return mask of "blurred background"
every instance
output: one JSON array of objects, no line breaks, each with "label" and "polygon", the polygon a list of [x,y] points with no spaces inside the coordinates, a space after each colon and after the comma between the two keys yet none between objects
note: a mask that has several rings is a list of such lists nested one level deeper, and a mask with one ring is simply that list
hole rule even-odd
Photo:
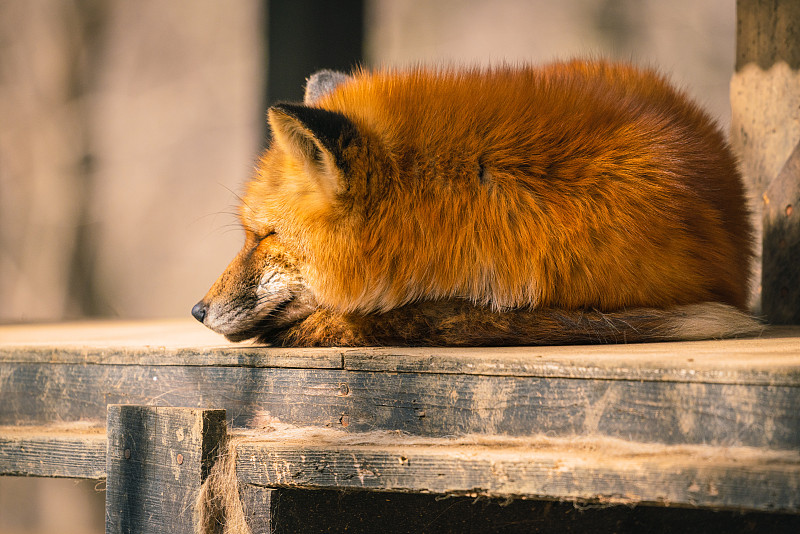
[{"label": "blurred background", "polygon": [[[414,0],[370,0],[326,2],[319,0],[168,0],[0,0],[0,324],[90,317],[117,318],[185,317],[237,251],[242,239],[235,216],[238,194],[266,141],[266,107],[278,100],[302,100],[304,78],[319,67],[348,69],[354,65],[536,63],[582,55],[618,58],[660,68],[708,109],[726,132],[730,121],[729,84],[734,65],[735,3],[731,0]],[[90,482],[0,478],[0,533],[103,532],[103,494]]]}]

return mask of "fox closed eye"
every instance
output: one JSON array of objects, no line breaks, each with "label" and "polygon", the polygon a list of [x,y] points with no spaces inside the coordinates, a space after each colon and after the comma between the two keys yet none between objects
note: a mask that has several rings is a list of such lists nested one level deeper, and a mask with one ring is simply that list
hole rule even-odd
[{"label": "fox closed eye", "polygon": [[255,246],[263,242],[267,238],[275,235],[277,231],[273,230],[264,232],[260,232],[248,230],[246,239],[250,242],[255,244]]}]

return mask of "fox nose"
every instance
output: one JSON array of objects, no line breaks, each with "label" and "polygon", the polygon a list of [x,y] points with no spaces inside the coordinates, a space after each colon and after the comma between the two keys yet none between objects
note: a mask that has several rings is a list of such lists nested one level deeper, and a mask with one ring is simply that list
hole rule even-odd
[{"label": "fox nose", "polygon": [[191,313],[201,324],[204,320],[207,312],[207,308],[206,304],[202,301],[201,301],[196,304],[192,307]]}]

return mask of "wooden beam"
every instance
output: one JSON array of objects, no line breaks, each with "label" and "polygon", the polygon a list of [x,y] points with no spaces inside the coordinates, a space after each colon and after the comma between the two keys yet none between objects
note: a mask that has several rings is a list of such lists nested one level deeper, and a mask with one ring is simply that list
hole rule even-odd
[{"label": "wooden beam", "polygon": [[272,349],[268,351],[249,344],[232,344],[193,320],[178,319],[151,321],[92,321],[0,326],[0,362],[101,364],[122,365],[167,365],[322,368],[339,369],[343,366],[341,349]]},{"label": "wooden beam", "polygon": [[[101,426],[109,403],[192,407],[195,414],[210,406],[224,408],[232,425],[265,430],[314,428],[314,434],[254,444],[238,460],[264,463],[263,473],[244,480],[242,487],[275,484],[280,488],[333,488],[552,498],[644,502],[791,511],[800,480],[800,328],[769,328],[762,338],[703,342],[581,347],[528,347],[485,349],[419,348],[288,350],[220,344],[218,339],[192,345],[193,323],[140,323],[139,328],[152,333],[141,340],[135,324],[38,327],[0,327],[0,425],[62,423]],[[67,453],[78,448],[75,436],[15,438],[0,427],[0,469],[17,475],[98,476],[84,460],[58,475],[55,457],[48,459],[46,447]],[[176,472],[165,436],[179,436],[168,416],[161,420],[146,408],[119,428],[134,428],[145,450],[161,450],[156,470]],[[121,438],[111,438],[107,449],[119,464]],[[325,431],[344,437],[331,441]],[[148,364],[136,363],[140,354]]]},{"label": "wooden beam", "polygon": [[105,478],[106,468],[106,437],[104,429],[77,424],[58,427],[0,427],[0,475],[55,477],[92,479]]},{"label": "wooden beam", "polygon": [[800,142],[777,176],[769,185],[763,195],[763,269],[762,276],[763,298],[763,310],[768,320],[774,324],[800,324]]},{"label": "wooden beam", "polygon": [[0,378],[0,424],[9,425],[22,421],[43,426],[51,421],[96,420],[104,415],[107,402],[129,402],[166,405],[219,406],[228,410],[230,421],[236,428],[257,425],[264,416],[291,424],[346,428],[350,431],[385,429],[432,436],[484,433],[523,435],[545,433],[555,436],[596,434],[638,441],[659,441],[670,444],[701,443],[800,449],[800,397],[797,386],[740,385],[687,382],[553,378],[417,373],[366,372],[341,370],[227,367],[6,364]]},{"label": "wooden beam", "polygon": [[[266,416],[297,426],[316,425],[358,431],[385,429],[430,436],[488,433],[522,436],[545,432],[552,436],[599,435],[634,441],[784,448],[800,448],[800,329],[772,329],[766,338],[685,343],[668,343],[605,347],[531,347],[496,349],[355,349],[337,352],[338,368],[323,368],[314,350],[290,352],[253,346],[242,347],[247,359],[230,356],[231,347],[183,347],[172,353],[106,338],[101,345],[63,349],[18,344],[0,346],[0,425],[47,425],[53,422],[91,421],[102,426],[108,403],[225,408],[233,427],[253,426]],[[146,365],[136,365],[131,355],[154,350]],[[148,341],[151,347],[162,347],[166,339],[155,336]]]},{"label": "wooden beam", "polygon": [[360,436],[317,429],[298,429],[291,431],[281,430],[236,442],[237,470],[240,483],[268,487],[323,488],[459,495],[474,497],[510,496],[588,501],[604,504],[658,504],[789,512],[800,513],[800,454],[796,451],[772,451],[732,447],[647,445],[600,438],[567,439],[537,438],[510,438],[479,436],[427,440],[390,433],[368,433]]},{"label": "wooden beam", "polygon": [[267,530],[262,524],[250,523],[252,534],[327,534],[333,532],[345,532],[349,534],[405,534],[411,532],[423,532],[427,534],[491,533],[520,534],[569,534],[603,532],[615,532],[620,534],[661,533],[700,533],[717,532],[729,534],[788,533],[800,532],[800,515],[700,509],[683,507],[604,505],[597,503],[511,498],[497,499],[434,495],[359,491],[303,490],[285,488],[278,490],[250,486],[254,491],[269,494],[271,510],[276,511]]},{"label": "wooden beam", "polygon": [[106,534],[127,532],[148,533],[195,534],[194,504],[201,484],[207,475],[217,454],[220,443],[226,435],[225,415],[223,410],[207,410],[184,408],[113,405],[108,407],[108,444],[106,462],[107,481],[106,498]]},{"label": "wooden beam", "polygon": [[[758,253],[762,252],[763,242],[766,268],[771,256],[786,256],[786,249],[780,250],[781,237],[773,235],[777,225],[762,226],[762,216],[767,216],[766,208],[781,210],[798,199],[794,197],[770,199],[769,191],[772,183],[786,166],[791,155],[800,142],[800,3],[795,0],[737,0],[736,70],[731,81],[731,102],[732,110],[731,143],[740,160],[743,174],[749,190],[757,227]],[[751,301],[756,311],[766,313],[769,320],[778,323],[796,322],[795,315],[787,315],[780,311],[787,309],[787,299],[796,298],[800,293],[788,285],[793,280],[784,278],[785,270],[775,268],[773,262],[762,272],[761,258],[755,265],[755,282]],[[800,187],[800,174],[794,173],[790,179],[792,187],[783,191],[796,193]],[[799,228],[796,215],[789,222],[794,232]],[[796,300],[789,304],[795,312],[800,306],[800,301]],[[770,234],[770,240],[762,239],[765,232]]]}]

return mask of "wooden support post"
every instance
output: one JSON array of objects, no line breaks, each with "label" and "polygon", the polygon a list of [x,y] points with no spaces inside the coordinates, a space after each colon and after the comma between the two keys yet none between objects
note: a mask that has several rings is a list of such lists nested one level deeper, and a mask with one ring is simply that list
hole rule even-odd
[{"label": "wooden support post", "polygon": [[249,484],[240,485],[239,494],[247,523],[252,534],[273,534],[275,531],[275,522],[278,500],[278,490]]},{"label": "wooden support post", "polygon": [[762,279],[763,311],[771,324],[800,324],[800,143],[798,143],[789,159],[779,174],[769,185],[763,195],[764,208],[763,217],[763,266]]},{"label": "wooden support post", "polygon": [[106,533],[148,533],[193,534],[195,525],[194,500],[216,457],[216,450],[226,435],[225,411],[126,405],[110,405],[108,409],[107,428],[108,447],[107,454]]},{"label": "wooden support post", "polygon": [[[769,322],[786,323],[793,320],[781,310],[793,309],[796,322],[800,290],[793,291],[784,278],[786,271],[773,262],[776,255],[781,258],[788,257],[790,241],[775,234],[776,225],[785,223],[779,219],[773,219],[767,210],[783,210],[783,217],[791,200],[769,198],[771,192],[798,192],[800,180],[796,167],[787,163],[800,141],[800,3],[796,0],[737,0],[737,38],[736,69],[731,82],[731,103],[732,109],[731,144],[740,159],[742,171],[749,190],[757,227],[758,253],[764,246],[763,274],[761,261],[756,262],[751,303],[754,311],[766,314]],[[795,169],[791,180],[793,187],[771,185],[788,166]],[[775,222],[762,229],[762,218]],[[790,270],[797,272],[796,262]],[[791,210],[800,208],[795,202]],[[794,213],[795,229],[798,215]],[[794,258],[798,256],[795,243]],[[786,246],[780,251],[781,242]],[[771,239],[762,239],[769,234]]]}]

